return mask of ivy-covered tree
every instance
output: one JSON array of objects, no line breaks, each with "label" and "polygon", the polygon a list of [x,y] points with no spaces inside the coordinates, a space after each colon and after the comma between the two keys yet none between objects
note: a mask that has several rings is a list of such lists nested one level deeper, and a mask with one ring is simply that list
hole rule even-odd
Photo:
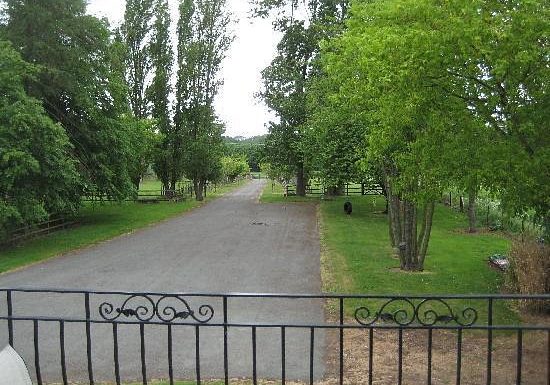
[{"label": "ivy-covered tree", "polygon": [[178,24],[178,74],[177,78],[173,159],[175,171],[179,169],[180,163],[183,174],[193,181],[196,199],[202,201],[204,188],[207,181],[219,177],[223,150],[223,126],[216,121],[213,104],[221,82],[217,76],[222,62],[233,39],[228,30],[230,22],[225,0],[184,0],[180,5],[180,18]]},{"label": "ivy-covered tree", "polygon": [[79,206],[80,200],[81,182],[74,162],[68,154],[71,150],[71,145],[63,127],[53,122],[48,116],[37,99],[31,97],[26,93],[24,83],[39,74],[37,68],[23,61],[19,53],[15,51],[9,42],[0,39],[0,61],[2,70],[0,72],[0,241],[15,227],[32,224],[48,218],[49,214],[70,214],[75,212]]}]

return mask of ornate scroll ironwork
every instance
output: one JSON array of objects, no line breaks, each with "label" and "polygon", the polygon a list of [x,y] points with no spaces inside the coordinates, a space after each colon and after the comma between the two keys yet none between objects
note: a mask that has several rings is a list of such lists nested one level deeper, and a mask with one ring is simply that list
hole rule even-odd
[{"label": "ornate scroll ironwork", "polygon": [[[191,318],[200,323],[206,323],[212,319],[214,315],[214,311],[211,305],[201,305],[198,309],[198,314],[193,310],[191,308],[186,300],[179,296],[174,295],[170,296],[160,297],[156,304],[156,313],[159,319],[165,322],[172,322],[177,319],[186,319]],[[183,307],[179,311],[175,306],[171,306],[168,304],[161,308],[161,302],[165,302],[170,299],[173,299]]]},{"label": "ornate scroll ironwork", "polygon": [[[437,324],[448,324],[453,322],[461,326],[470,326],[474,325],[478,318],[478,314],[477,310],[471,307],[467,307],[460,312],[456,312],[447,302],[441,299],[432,298],[424,299],[416,305],[412,300],[405,298],[394,298],[387,301],[379,307],[378,311],[374,312],[366,306],[362,306],[356,309],[355,314],[355,318],[358,323],[365,326],[371,326],[378,322],[393,323],[402,326],[407,326],[416,323],[425,326],[433,326]],[[437,311],[433,306],[438,307]],[[396,306],[398,310],[394,310]]]},{"label": "ornate scroll ironwork", "polygon": [[113,321],[121,317],[130,318],[135,318],[140,321],[145,322],[151,321],[155,316],[163,322],[170,323],[179,320],[183,320],[192,319],[199,323],[207,323],[214,317],[214,308],[210,305],[204,304],[199,307],[197,312],[192,309],[187,300],[177,295],[168,295],[162,296],[155,302],[150,296],[137,294],[129,297],[118,307],[109,302],[103,302],[99,307],[99,313],[102,318],[109,321]]},{"label": "ornate scroll ironwork", "polygon": [[106,302],[102,303],[99,307],[99,313],[103,319],[110,321],[115,320],[122,316],[127,318],[134,317],[143,322],[149,321],[154,317],[156,310],[156,306],[152,298],[146,295],[140,295],[136,294],[129,297],[123,302],[121,306],[116,308],[112,303]]}]

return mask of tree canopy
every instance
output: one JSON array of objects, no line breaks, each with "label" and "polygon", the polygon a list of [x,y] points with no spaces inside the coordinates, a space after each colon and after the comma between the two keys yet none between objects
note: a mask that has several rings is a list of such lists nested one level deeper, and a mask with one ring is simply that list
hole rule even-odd
[{"label": "tree canopy", "polygon": [[76,162],[68,155],[73,148],[62,126],[53,122],[42,108],[40,101],[28,95],[25,89],[25,83],[37,75],[38,71],[36,67],[24,61],[9,42],[0,40],[0,176],[0,240],[4,238],[8,232],[14,228],[47,218],[49,213],[71,213],[76,211],[80,204],[81,181],[78,174]]}]

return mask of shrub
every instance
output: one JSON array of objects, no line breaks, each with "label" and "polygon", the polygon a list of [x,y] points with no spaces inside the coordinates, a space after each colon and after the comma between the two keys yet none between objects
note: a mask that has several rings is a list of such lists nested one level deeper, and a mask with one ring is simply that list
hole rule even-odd
[{"label": "shrub", "polygon": [[[516,240],[513,244],[510,254],[510,267],[507,273],[507,285],[509,289],[520,294],[541,294],[550,292],[550,246],[538,242],[534,240],[527,240],[523,242]],[[522,309],[537,313],[541,313],[550,312],[550,305],[547,301],[525,300],[519,304]]]}]

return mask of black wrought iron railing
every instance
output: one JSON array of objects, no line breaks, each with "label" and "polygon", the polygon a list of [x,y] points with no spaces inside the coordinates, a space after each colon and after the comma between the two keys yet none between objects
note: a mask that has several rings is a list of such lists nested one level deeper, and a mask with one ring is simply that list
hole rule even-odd
[{"label": "black wrought iron railing", "polygon": [[[232,378],[249,378],[252,384],[258,384],[259,379],[271,379],[283,384],[291,380],[312,384],[331,377],[336,384],[396,384],[417,383],[496,384],[550,384],[550,326],[548,315],[538,317],[530,322],[522,322],[514,310],[520,302],[537,301],[549,308],[550,295],[470,295],[436,296],[256,294],[168,293],[113,291],[18,289],[0,289],[0,343],[11,344],[27,362],[37,383],[129,383],[137,380],[145,384],[154,379],[164,379],[171,385],[179,378],[201,383],[216,377],[226,384],[232,383]],[[408,374],[408,360],[415,360],[415,375]],[[355,355],[361,355],[361,361],[346,363]],[[436,346],[444,339],[447,347],[444,351]],[[436,356],[443,352],[447,358],[444,363]],[[475,355],[464,347],[474,346]],[[383,362],[382,356],[388,356],[391,363]],[[426,358],[418,364],[418,353]]]}]

